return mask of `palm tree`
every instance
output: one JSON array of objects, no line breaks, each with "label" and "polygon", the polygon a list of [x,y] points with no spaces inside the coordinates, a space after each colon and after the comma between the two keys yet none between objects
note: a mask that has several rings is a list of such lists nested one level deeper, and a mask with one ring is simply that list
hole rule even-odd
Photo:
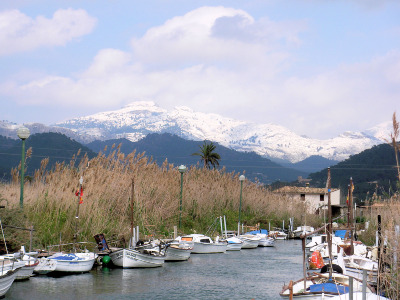
[{"label": "palm tree", "polygon": [[211,142],[207,143],[205,140],[202,146],[200,146],[200,152],[193,153],[192,155],[195,155],[200,156],[200,160],[204,163],[204,167],[209,168],[210,168],[210,165],[214,167],[214,169],[216,165],[219,166],[219,161],[221,158],[219,154],[215,152],[213,152],[216,148],[216,146]]}]

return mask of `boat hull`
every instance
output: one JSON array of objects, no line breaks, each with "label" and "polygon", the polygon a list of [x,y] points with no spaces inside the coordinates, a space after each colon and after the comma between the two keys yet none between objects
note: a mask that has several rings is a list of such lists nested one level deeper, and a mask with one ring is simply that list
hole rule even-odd
[{"label": "boat hull", "polygon": [[198,254],[202,254],[221,253],[225,253],[227,249],[227,244],[225,243],[208,243],[194,242],[192,253]]},{"label": "boat hull", "polygon": [[228,243],[227,248],[226,250],[229,251],[240,251],[242,248],[243,243]]},{"label": "boat hull", "polygon": [[57,261],[55,260],[50,259],[46,258],[41,258],[37,260],[39,261],[38,265],[35,268],[33,272],[36,274],[43,275],[47,274],[56,270]]},{"label": "boat hull", "polygon": [[34,269],[38,266],[39,262],[37,261],[36,263],[32,264],[27,264],[18,270],[15,280],[26,280],[33,276]]},{"label": "boat hull", "polygon": [[[72,273],[81,273],[90,271],[93,267],[95,261],[97,257],[98,256],[93,253],[75,253],[75,255],[79,258],[77,259],[69,260],[61,258],[51,257],[48,259],[52,259],[57,261],[56,265],[55,272]],[[58,256],[61,257],[63,256]]]},{"label": "boat hull", "polygon": [[13,269],[15,270],[11,270],[0,272],[0,297],[4,297],[4,296],[10,288],[16,277],[18,270],[19,269]]},{"label": "boat hull", "polygon": [[166,249],[165,254],[165,261],[183,261],[188,260],[192,251],[192,249],[186,249],[178,248],[171,246],[170,246]]},{"label": "boat hull", "polygon": [[119,267],[126,268],[148,268],[159,267],[163,266],[165,260],[165,256],[158,256],[147,254],[140,253],[139,251],[132,249],[121,249],[111,253],[109,255],[114,265]]}]

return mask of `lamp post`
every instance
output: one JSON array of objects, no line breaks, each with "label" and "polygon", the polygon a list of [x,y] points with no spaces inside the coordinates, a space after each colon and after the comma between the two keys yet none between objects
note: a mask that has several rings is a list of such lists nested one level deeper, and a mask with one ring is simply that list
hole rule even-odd
[{"label": "lamp post", "polygon": [[23,209],[23,199],[24,181],[25,161],[25,140],[29,137],[30,133],[29,129],[23,126],[17,130],[17,134],[18,136],[22,141],[22,150],[21,169],[21,179],[20,198],[20,208]]},{"label": "lamp post", "polygon": [[240,195],[239,213],[238,228],[238,236],[240,233],[241,217],[241,212],[242,198],[243,182],[245,180],[245,176],[244,175],[240,175],[242,176],[239,176],[239,180],[241,184]]},{"label": "lamp post", "polygon": [[180,207],[179,224],[179,228],[181,228],[181,223],[182,207],[182,203],[183,187],[183,175],[186,171],[186,166],[184,165],[180,165],[178,168],[178,169],[181,174],[181,184],[180,201]]}]

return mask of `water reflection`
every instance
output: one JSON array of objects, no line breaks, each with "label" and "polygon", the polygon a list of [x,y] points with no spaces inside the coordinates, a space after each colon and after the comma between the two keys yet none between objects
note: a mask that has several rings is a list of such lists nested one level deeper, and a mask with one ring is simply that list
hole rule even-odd
[{"label": "water reflection", "polygon": [[98,267],[89,273],[57,277],[45,276],[38,276],[24,282],[16,282],[7,294],[5,299],[105,299],[109,300],[116,299],[250,299],[279,299],[279,293],[283,284],[302,276],[301,245],[300,241],[277,241],[274,248],[259,248],[228,252],[224,254],[193,254],[188,261],[180,262],[170,262],[159,268],[141,269],[112,269]]}]

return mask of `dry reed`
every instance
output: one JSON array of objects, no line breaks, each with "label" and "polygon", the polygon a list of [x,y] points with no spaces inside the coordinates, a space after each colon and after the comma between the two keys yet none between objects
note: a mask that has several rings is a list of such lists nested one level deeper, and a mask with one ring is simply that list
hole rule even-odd
[{"label": "dry reed", "polygon": [[[134,224],[140,226],[142,233],[157,233],[163,236],[172,236],[173,226],[178,224],[180,192],[180,174],[177,168],[166,160],[160,167],[143,154],[132,153],[125,155],[114,145],[110,154],[99,153],[97,157],[90,160],[78,152],[69,163],[56,163],[51,170],[46,171],[48,159],[43,160],[40,169],[35,171],[32,181],[25,183],[24,204],[24,212],[28,218],[26,226],[34,225],[40,246],[58,243],[60,239],[72,242],[75,228],[75,214],[79,206],[78,233],[78,240],[93,240],[93,235],[103,233],[111,240],[128,240],[130,231],[131,191],[131,183],[134,179]],[[239,173],[228,173],[223,170],[210,169],[191,166],[183,177],[183,191],[182,232],[204,231],[218,215],[227,215],[228,229],[235,229],[237,225],[240,196]],[[272,193],[261,185],[246,180],[243,185],[242,210],[242,223],[253,225],[260,222],[265,225],[270,222],[272,226],[280,225],[282,220],[292,217],[302,222],[304,209],[296,204],[289,204],[286,198]],[[18,209],[19,197],[18,171],[13,169],[13,180],[8,184],[3,184],[0,194],[8,209]],[[74,194],[79,188],[79,179],[83,176],[83,204],[78,205],[78,197]]]}]

